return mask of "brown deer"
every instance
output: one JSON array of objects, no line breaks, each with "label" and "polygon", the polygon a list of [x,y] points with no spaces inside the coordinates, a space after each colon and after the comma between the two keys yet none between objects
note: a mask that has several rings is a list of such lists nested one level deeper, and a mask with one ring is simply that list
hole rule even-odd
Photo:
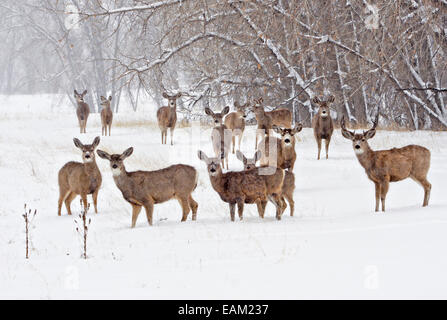
[{"label": "brown deer", "polygon": [[249,106],[248,102],[241,106],[237,101],[234,104],[236,111],[230,113],[226,116],[224,121],[225,125],[228,129],[232,130],[232,152],[234,155],[235,151],[236,137],[238,137],[238,149],[240,150],[241,141],[243,136],[243,134],[245,127],[246,110]]},{"label": "brown deer", "polygon": [[84,97],[87,93],[87,89],[81,94],[78,93],[77,90],[74,90],[74,97],[77,103],[78,107],[77,106],[76,112],[80,128],[80,133],[86,133],[86,127],[87,121],[90,111],[90,109],[88,104],[84,102]]},{"label": "brown deer", "polygon": [[223,123],[223,118],[229,111],[229,106],[227,106],[219,113],[215,113],[209,108],[205,108],[205,113],[213,118],[214,128],[213,127],[211,138],[214,152],[216,157],[220,158],[222,163],[222,167],[225,167],[226,162],[226,169],[228,169],[228,158],[231,146],[231,137],[232,133],[228,129]]},{"label": "brown deer", "polygon": [[100,100],[101,98],[101,103],[102,109],[100,115],[101,115],[102,131],[102,135],[107,135],[107,130],[110,137],[111,134],[111,128],[113,117],[113,113],[111,109],[110,104],[112,100],[112,96],[111,96],[107,99],[101,95]]},{"label": "brown deer", "polygon": [[257,123],[257,126],[255,142],[255,150],[258,145],[258,138],[260,135],[262,140],[265,136],[269,137],[270,133],[271,128],[272,130],[273,122],[272,118],[267,112],[266,113],[262,104],[262,98],[259,99],[255,100],[254,99],[254,104],[251,109],[252,111],[255,115]]},{"label": "brown deer", "polygon": [[173,134],[175,127],[177,119],[176,109],[177,105],[176,104],[176,100],[181,97],[182,93],[178,93],[175,95],[169,96],[165,91],[162,96],[168,100],[168,106],[163,106],[157,110],[157,118],[159,127],[161,131],[161,138],[162,144],[166,144],[167,140],[167,130],[169,127],[170,131],[171,141],[171,145],[173,145]]},{"label": "brown deer", "polygon": [[[270,111],[266,112],[272,119],[272,124],[278,126],[287,128],[291,128],[292,126],[292,112],[286,108],[277,108],[277,109]],[[262,97],[257,100],[256,101],[260,104],[264,103],[263,102],[263,98]]]},{"label": "brown deer", "polygon": [[206,163],[209,176],[213,189],[217,192],[222,200],[229,204],[231,221],[235,221],[235,206],[238,205],[238,214],[241,221],[243,218],[244,203],[251,204],[256,202],[260,218],[264,218],[266,204],[268,200],[274,203],[276,207],[276,219],[280,220],[283,209],[280,194],[281,189],[284,177],[284,170],[273,168],[274,172],[270,177],[259,172],[258,169],[246,171],[222,173],[222,169],[218,158],[208,158],[204,152],[198,151],[198,158]]},{"label": "brown deer", "polygon": [[403,180],[409,177],[420,184],[424,189],[424,197],[423,206],[427,206],[430,198],[431,185],[427,179],[427,174],[430,167],[430,161],[431,155],[429,150],[421,146],[415,145],[410,145],[400,148],[395,148],[388,150],[373,151],[367,141],[375,136],[379,113],[376,118],[371,129],[360,134],[350,131],[346,129],[344,116],[342,119],[341,124],[342,135],[347,139],[352,140],[354,151],[360,163],[364,168],[369,179],[375,183],[376,205],[375,211],[379,211],[380,200],[382,204],[382,211],[385,211],[385,201],[390,182],[395,182]]},{"label": "brown deer", "polygon": [[313,119],[312,125],[314,133],[315,138],[318,146],[318,154],[317,159],[320,160],[321,147],[321,143],[323,139],[325,140],[326,158],[328,160],[328,154],[329,146],[334,129],[333,121],[330,115],[330,109],[329,105],[335,101],[335,97],[331,95],[326,101],[321,101],[316,95],[312,100],[312,102],[320,106],[318,112]]},{"label": "brown deer", "polygon": [[196,221],[198,205],[191,195],[197,185],[198,173],[192,166],[180,164],[170,166],[161,170],[151,171],[141,171],[127,172],[124,165],[123,161],[132,154],[134,148],[130,147],[121,154],[110,154],[101,150],[97,150],[98,156],[109,161],[115,183],[118,188],[122,193],[124,199],[132,205],[132,221],[131,228],[135,227],[137,219],[142,207],[144,207],[146,212],[148,223],[152,226],[154,204],[162,203],[175,198],[180,203],[183,212],[181,222],[186,221],[190,211],[192,211],[192,220]]},{"label": "brown deer", "polygon": [[[285,170],[286,169],[293,171],[294,165],[297,157],[295,149],[295,135],[302,130],[303,126],[299,122],[293,129],[287,128],[281,128],[273,125],[273,130],[281,135],[281,139],[274,137],[267,137],[259,143],[258,148],[261,152],[261,166],[269,165],[273,165]],[[276,152],[276,155],[270,155],[270,151]],[[276,158],[271,158],[272,156],[276,156]]]},{"label": "brown deer", "polygon": [[96,137],[91,145],[84,145],[76,138],[73,139],[75,146],[81,150],[83,163],[75,162],[72,161],[65,164],[59,171],[58,176],[59,192],[60,192],[58,204],[58,214],[60,217],[61,213],[62,204],[64,201],[68,214],[71,215],[70,205],[76,196],[80,194],[85,209],[88,205],[87,200],[87,194],[92,194],[93,202],[95,211],[97,214],[97,197],[102,181],[101,174],[96,163],[94,151],[100,142],[100,138]]},{"label": "brown deer", "polygon": [[[284,197],[288,201],[290,208],[290,216],[293,216],[294,212],[294,204],[293,195],[295,188],[295,177],[292,171],[285,170],[284,179],[280,194],[283,208],[282,211],[283,213],[287,206],[284,200]],[[256,168],[256,162],[261,159],[261,154],[260,150],[256,151],[256,152],[253,158],[246,158],[244,154],[238,150],[236,154],[238,159],[242,162],[244,166],[244,170],[251,170]]]}]

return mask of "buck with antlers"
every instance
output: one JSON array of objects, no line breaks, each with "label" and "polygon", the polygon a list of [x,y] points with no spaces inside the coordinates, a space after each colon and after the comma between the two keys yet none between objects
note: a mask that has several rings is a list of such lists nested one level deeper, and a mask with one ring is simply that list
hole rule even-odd
[{"label": "buck with antlers", "polygon": [[377,127],[379,114],[377,116],[371,129],[360,134],[347,130],[344,117],[342,118],[341,127],[343,137],[352,141],[353,145],[354,151],[360,163],[364,168],[369,179],[373,181],[375,185],[376,205],[375,211],[379,211],[380,200],[382,204],[382,211],[385,211],[385,201],[390,182],[395,182],[403,180],[407,178],[411,178],[420,184],[424,189],[424,197],[423,206],[427,206],[430,198],[431,184],[427,181],[427,176],[430,166],[430,161],[431,155],[429,150],[421,146],[415,145],[410,145],[400,148],[395,148],[388,150],[373,151],[367,141],[375,136]]},{"label": "buck with antlers", "polygon": [[313,103],[319,105],[319,109],[313,120],[312,125],[314,133],[315,138],[317,142],[318,148],[318,154],[317,159],[320,160],[321,147],[321,143],[324,138],[325,141],[326,155],[326,159],[328,159],[328,154],[329,146],[334,129],[334,125],[332,119],[330,115],[330,109],[329,105],[335,101],[335,97],[331,96],[325,101],[321,101],[316,95],[312,100]]},{"label": "buck with antlers", "polygon": [[249,102],[245,103],[244,105],[240,105],[238,102],[234,102],[234,106],[236,111],[228,114],[225,118],[224,123],[226,127],[232,131],[232,152],[234,155],[235,151],[236,137],[238,137],[238,149],[240,150],[241,141],[245,127],[246,110],[249,106]]},{"label": "buck with antlers", "polygon": [[168,99],[168,106],[160,107],[157,111],[157,118],[159,127],[161,131],[161,136],[162,144],[166,144],[167,140],[167,129],[170,128],[171,141],[171,145],[173,145],[173,134],[175,127],[177,119],[176,108],[176,103],[177,99],[181,97],[181,92],[171,96],[164,92],[163,95],[164,98]]}]

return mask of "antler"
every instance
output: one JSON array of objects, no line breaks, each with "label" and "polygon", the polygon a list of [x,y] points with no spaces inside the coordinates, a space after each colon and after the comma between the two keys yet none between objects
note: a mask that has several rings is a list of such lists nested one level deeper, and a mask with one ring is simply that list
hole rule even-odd
[{"label": "antler", "polygon": [[371,129],[376,129],[377,125],[378,125],[379,115],[379,110],[378,108],[377,113],[374,123],[373,121],[373,128]]},{"label": "antler", "polygon": [[356,133],[347,129],[346,130],[345,117],[343,114],[341,121],[341,124],[342,134],[343,132],[348,133],[348,136],[344,134],[343,135],[347,138],[352,138],[355,134]]}]

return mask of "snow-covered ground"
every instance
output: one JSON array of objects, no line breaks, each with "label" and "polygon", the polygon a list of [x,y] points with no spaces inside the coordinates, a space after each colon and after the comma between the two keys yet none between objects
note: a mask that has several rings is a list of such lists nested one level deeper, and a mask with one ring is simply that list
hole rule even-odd
[{"label": "snow-covered ground", "polygon": [[[89,213],[92,221],[88,242],[89,259],[82,260],[74,219],[81,209],[78,198],[72,203],[73,216],[57,216],[57,172],[64,163],[71,160],[81,161],[80,151],[73,144],[73,136],[88,144],[101,132],[99,114],[90,115],[87,126],[87,134],[80,135],[74,111],[70,106],[56,107],[61,101],[53,96],[24,96],[20,97],[0,97],[0,177],[0,298],[149,298],[220,299],[369,298],[447,298],[447,196],[447,134],[443,132],[395,132],[379,131],[371,143],[374,149],[389,148],[414,143],[428,147],[432,152],[432,165],[428,177],[433,186],[430,206],[422,209],[423,189],[411,180],[391,184],[386,213],[374,213],[374,188],[355,157],[350,142],[342,138],[338,129],[333,139],[329,160],[316,161],[316,145],[310,129],[304,129],[296,146],[298,157],[296,165],[295,217],[288,217],[288,208],[281,221],[274,220],[274,207],[269,203],[264,221],[258,217],[255,205],[246,205],[243,221],[230,222],[228,207],[211,187],[204,163],[196,159],[199,148],[211,154],[210,129],[180,128],[175,131],[175,146],[160,145],[160,132],[154,121],[155,107],[149,106],[138,113],[126,112],[115,114],[111,137],[101,137],[100,149],[120,154],[128,146],[134,146],[134,154],[125,161],[127,170],[151,170],[177,163],[191,164],[199,170],[199,184],[193,195],[199,204],[198,220],[180,223],[181,209],[176,200],[154,206],[154,226],[149,227],[143,210],[135,228],[130,230],[131,208],[114,184],[108,162],[96,157],[104,179],[99,195],[99,214]],[[39,210],[32,231],[32,250],[30,259],[25,261],[23,203]],[[254,127],[249,127],[243,139],[243,150],[250,158],[254,151]],[[242,170],[242,164],[231,154],[230,165],[232,170]]]}]

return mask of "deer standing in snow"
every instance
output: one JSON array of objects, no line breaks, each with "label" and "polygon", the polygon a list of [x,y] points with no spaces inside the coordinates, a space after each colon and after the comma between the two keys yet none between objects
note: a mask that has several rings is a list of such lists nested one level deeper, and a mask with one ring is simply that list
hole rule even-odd
[{"label": "deer standing in snow", "polygon": [[87,93],[87,89],[81,94],[78,93],[77,90],[74,90],[74,97],[78,105],[76,111],[77,116],[80,128],[80,133],[86,133],[86,127],[87,121],[90,111],[89,105],[88,104],[84,102],[84,97]]},{"label": "deer standing in snow", "polygon": [[173,134],[177,120],[176,107],[177,107],[176,103],[177,99],[181,97],[181,92],[171,96],[164,92],[163,95],[164,98],[168,99],[168,106],[160,107],[157,111],[157,118],[159,127],[161,131],[161,138],[162,144],[166,144],[167,140],[167,130],[169,127],[170,131],[171,141],[171,145],[173,145]]},{"label": "deer standing in snow", "polygon": [[429,170],[431,155],[429,150],[424,147],[416,145],[410,145],[400,148],[395,148],[388,150],[373,151],[367,141],[375,136],[378,122],[379,112],[371,129],[360,134],[347,130],[344,117],[342,118],[341,127],[343,137],[352,141],[354,151],[360,164],[363,166],[368,177],[375,184],[376,206],[375,210],[379,212],[379,204],[382,203],[382,211],[385,211],[385,201],[390,182],[395,182],[410,178],[419,183],[424,188],[424,197],[423,206],[427,206],[429,202],[431,186],[427,179],[427,174]]},{"label": "deer standing in snow", "polygon": [[318,112],[313,119],[312,126],[314,131],[314,135],[318,146],[318,154],[317,159],[320,160],[321,147],[321,143],[324,138],[325,141],[326,155],[326,159],[328,159],[328,154],[329,146],[334,129],[333,121],[330,115],[330,109],[329,105],[335,101],[335,96],[330,96],[327,101],[321,101],[316,95],[311,101],[320,106]]}]

